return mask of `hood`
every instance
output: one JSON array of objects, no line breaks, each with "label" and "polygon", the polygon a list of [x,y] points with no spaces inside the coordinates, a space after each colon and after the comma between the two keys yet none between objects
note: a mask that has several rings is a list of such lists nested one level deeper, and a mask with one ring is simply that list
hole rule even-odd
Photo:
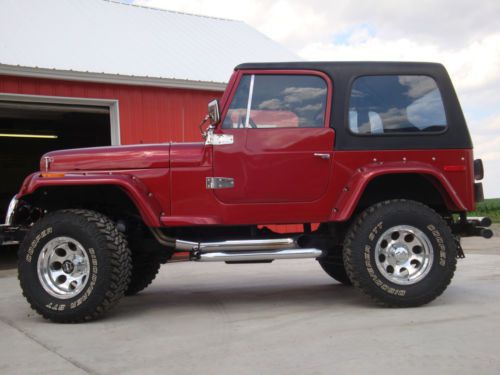
[{"label": "hood", "polygon": [[40,170],[45,172],[48,161],[50,171],[69,171],[92,170],[109,170],[132,169],[165,168],[169,168],[170,164],[170,150],[171,144],[164,144],[119,146],[88,148],[63,150],[50,152],[42,156],[40,163]]}]

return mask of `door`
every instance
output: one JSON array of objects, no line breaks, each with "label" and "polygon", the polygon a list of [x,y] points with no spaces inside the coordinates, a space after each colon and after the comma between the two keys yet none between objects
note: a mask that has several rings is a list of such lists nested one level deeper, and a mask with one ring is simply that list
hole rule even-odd
[{"label": "door", "polygon": [[321,73],[300,71],[283,74],[256,72],[250,72],[240,75],[239,83],[217,133],[233,135],[233,143],[229,144],[214,145],[213,152],[214,177],[222,177],[233,182],[214,190],[217,198],[224,203],[267,203],[310,202],[318,200],[327,192],[331,172],[334,132],[328,125],[331,99],[331,84],[327,77]]}]

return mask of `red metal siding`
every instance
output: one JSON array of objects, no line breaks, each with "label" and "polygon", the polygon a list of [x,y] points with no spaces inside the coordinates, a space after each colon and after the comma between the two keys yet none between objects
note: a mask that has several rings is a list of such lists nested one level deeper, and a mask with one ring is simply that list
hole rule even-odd
[{"label": "red metal siding", "polygon": [[198,128],[198,124],[205,115],[207,110],[207,105],[210,100],[221,96],[223,92],[140,86],[79,82],[7,76],[0,76],[0,93],[6,93],[102,99],[115,99],[119,101],[119,107],[121,138],[121,144],[150,143],[173,141],[197,141],[201,140]]}]

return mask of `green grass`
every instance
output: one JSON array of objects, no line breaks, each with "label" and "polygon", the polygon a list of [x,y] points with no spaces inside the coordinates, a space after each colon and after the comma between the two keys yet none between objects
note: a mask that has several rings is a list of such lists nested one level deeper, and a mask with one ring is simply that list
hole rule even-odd
[{"label": "green grass", "polygon": [[493,199],[485,199],[485,201],[477,204],[476,211],[468,213],[468,216],[487,216],[491,218],[494,223],[500,223],[500,198]]}]

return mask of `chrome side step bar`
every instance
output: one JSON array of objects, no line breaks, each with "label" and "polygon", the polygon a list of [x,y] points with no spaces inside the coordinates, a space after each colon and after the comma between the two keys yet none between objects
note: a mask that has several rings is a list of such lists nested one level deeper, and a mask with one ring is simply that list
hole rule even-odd
[{"label": "chrome side step bar", "polygon": [[281,239],[249,240],[236,240],[218,242],[200,243],[198,249],[199,251],[204,253],[225,251],[223,250],[232,251],[246,251],[269,250],[286,249],[295,248],[296,244],[294,240],[290,238],[285,238]]},{"label": "chrome side step bar", "polygon": [[302,249],[289,249],[265,251],[228,252],[218,252],[200,253],[195,261],[204,262],[224,261],[227,262],[247,262],[272,260],[283,259],[315,258],[316,258],[322,255],[322,251],[314,248],[304,248]]},{"label": "chrome side step bar", "polygon": [[196,242],[177,239],[166,236],[159,228],[150,228],[152,233],[158,242],[164,246],[173,247],[177,251],[197,251],[208,252],[231,251],[244,251],[288,249],[298,248],[298,246],[295,240],[291,238],[263,239],[233,240],[215,242]]},{"label": "chrome side step bar", "polygon": [[290,238],[282,238],[284,239],[246,240],[232,240],[216,242],[195,242],[180,240],[178,239],[174,240],[174,244],[176,251],[190,251],[207,253],[211,252],[230,251],[247,251],[270,250],[293,248],[297,247],[296,242]]},{"label": "chrome side step bar", "polygon": [[316,258],[322,255],[322,251],[315,248],[300,248],[295,239],[291,238],[263,239],[233,240],[214,242],[195,242],[182,240],[168,237],[160,230],[156,228],[151,228],[152,232],[155,237],[162,245],[174,248],[174,254],[171,261],[193,260],[191,261],[210,262],[217,261],[236,262],[272,261],[278,259]]}]

